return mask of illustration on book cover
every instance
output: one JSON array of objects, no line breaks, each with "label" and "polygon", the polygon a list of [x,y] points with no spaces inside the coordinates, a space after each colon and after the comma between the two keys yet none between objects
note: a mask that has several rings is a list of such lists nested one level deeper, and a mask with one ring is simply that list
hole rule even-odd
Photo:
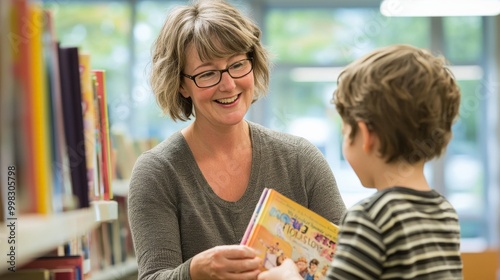
[{"label": "illustration on book cover", "polygon": [[280,265],[287,258],[293,259],[306,279],[314,279],[314,277],[325,275],[328,268],[334,256],[334,252],[337,239],[338,227],[324,218],[303,206],[295,202],[272,189],[266,189],[263,193],[243,238],[242,243],[258,250],[263,261],[262,271]]}]

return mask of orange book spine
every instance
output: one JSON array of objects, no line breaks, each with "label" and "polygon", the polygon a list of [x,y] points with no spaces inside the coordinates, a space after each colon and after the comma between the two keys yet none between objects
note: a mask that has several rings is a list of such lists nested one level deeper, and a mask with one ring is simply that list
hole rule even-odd
[{"label": "orange book spine", "polygon": [[105,71],[103,70],[92,70],[96,78],[97,86],[98,105],[98,109],[100,113],[100,133],[101,147],[102,157],[101,170],[103,185],[103,199],[108,200],[113,198],[112,187],[111,159],[111,146],[109,132],[109,122],[107,106],[106,80]]}]

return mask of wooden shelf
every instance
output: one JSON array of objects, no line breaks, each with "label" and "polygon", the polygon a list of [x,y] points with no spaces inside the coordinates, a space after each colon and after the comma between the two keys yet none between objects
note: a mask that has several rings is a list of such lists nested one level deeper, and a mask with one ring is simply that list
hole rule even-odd
[{"label": "wooden shelf", "polygon": [[129,180],[113,180],[112,185],[112,190],[114,195],[117,196],[126,196],[128,195],[129,183],[130,183]]},{"label": "wooden shelf", "polygon": [[[15,220],[8,220],[6,224],[2,224],[0,230],[0,252],[9,252],[11,245],[4,241],[9,238],[15,240],[15,266],[18,268],[31,260],[48,252],[72,239],[79,237],[89,232],[96,227],[102,222],[116,220],[118,216],[118,205],[116,201],[97,201],[92,203],[91,207],[60,213],[49,215],[24,215],[20,216]],[[6,271],[10,265],[6,255],[2,253],[3,256],[0,262],[0,271]],[[13,224],[13,232],[8,226],[11,221]]]}]

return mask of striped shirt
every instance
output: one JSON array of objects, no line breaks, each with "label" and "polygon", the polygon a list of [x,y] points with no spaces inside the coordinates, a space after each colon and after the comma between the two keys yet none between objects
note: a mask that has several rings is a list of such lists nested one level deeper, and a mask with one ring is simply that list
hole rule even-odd
[{"label": "striped shirt", "polygon": [[460,230],[457,213],[450,203],[441,195],[435,191],[418,191],[401,187],[392,187],[378,192],[349,209],[342,221],[335,256],[326,278],[328,279],[462,279],[462,263],[460,255]]}]

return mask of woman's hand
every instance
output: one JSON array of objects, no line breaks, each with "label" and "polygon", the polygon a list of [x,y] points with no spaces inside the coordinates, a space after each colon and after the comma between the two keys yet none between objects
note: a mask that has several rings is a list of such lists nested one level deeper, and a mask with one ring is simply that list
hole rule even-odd
[{"label": "woman's hand", "polygon": [[258,275],[258,280],[303,280],[303,277],[300,276],[298,268],[292,259],[286,259],[281,265],[273,268],[269,270],[263,272]]},{"label": "woman's hand", "polygon": [[190,269],[191,279],[194,280],[224,279],[231,280],[255,280],[260,272],[261,259],[257,257],[257,252],[252,248],[241,245],[226,245],[224,246],[219,246],[209,249],[194,256],[191,262]]}]

